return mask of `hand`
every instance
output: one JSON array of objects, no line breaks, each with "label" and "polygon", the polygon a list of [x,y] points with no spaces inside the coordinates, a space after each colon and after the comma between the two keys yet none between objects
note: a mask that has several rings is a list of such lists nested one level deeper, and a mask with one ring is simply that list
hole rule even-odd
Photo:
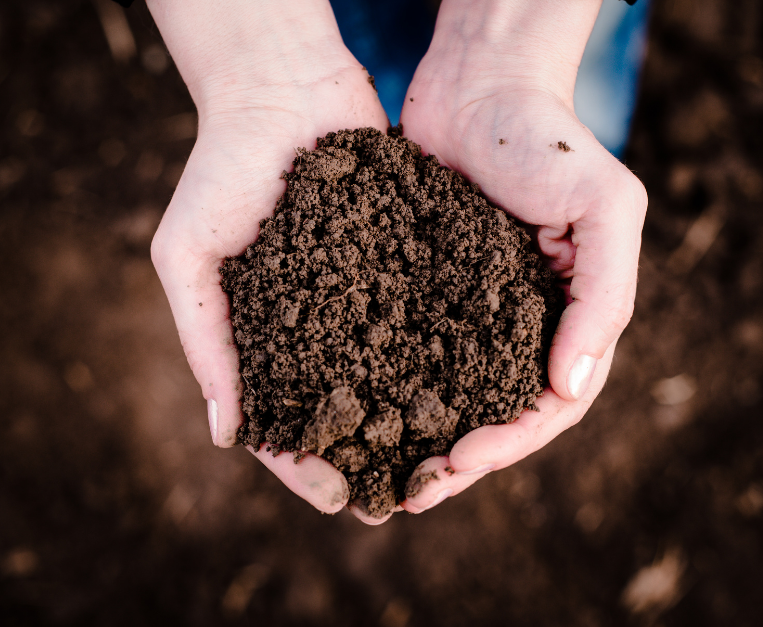
[{"label": "hand", "polygon": [[[260,220],[272,214],[276,201],[286,188],[280,173],[290,168],[297,147],[315,148],[316,138],[339,129],[372,126],[385,131],[389,123],[363,68],[343,45],[328,2],[249,2],[234,0],[212,6],[205,0],[150,0],[149,6],[199,109],[199,136],[152,245],[152,258],[171,305],[184,351],[207,402],[213,443],[223,447],[233,446],[243,418],[240,407],[242,384],[229,316],[228,297],[222,292],[218,270],[224,258],[241,254],[257,237]],[[295,465],[291,453],[273,457],[264,446],[253,453],[294,492],[323,512],[334,513],[347,504],[348,486],[342,474],[323,459],[310,454]]]},{"label": "hand", "polygon": [[[536,402],[540,411],[525,411],[515,423],[478,428],[457,442],[449,457],[432,458],[423,463],[425,471],[437,470],[438,480],[430,481],[418,495],[402,504],[408,511],[419,512],[468,487],[487,472],[510,465],[542,447],[581,419],[605,383],[617,340],[631,316],[635,294],[640,238],[647,202],[643,185],[618,161],[604,149],[576,118],[572,104],[575,73],[600,2],[581,0],[561,5],[553,0],[513,2],[446,0],[442,5],[432,46],[415,74],[401,118],[406,135],[444,164],[477,183],[492,202],[531,227],[539,252],[564,285],[568,303],[554,337],[549,358],[550,389]],[[449,465],[456,474],[444,472]]]}]

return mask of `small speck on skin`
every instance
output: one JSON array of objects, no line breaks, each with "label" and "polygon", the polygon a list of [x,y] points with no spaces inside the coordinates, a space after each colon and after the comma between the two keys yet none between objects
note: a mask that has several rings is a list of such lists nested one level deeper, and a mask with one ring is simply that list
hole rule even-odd
[{"label": "small speck on skin", "polygon": [[201,302],[199,302],[199,306],[202,307],[203,305],[203,303]]},{"label": "small speck on skin", "polygon": [[[556,147],[561,151],[565,152],[575,151],[564,141],[558,141]],[[554,147],[552,143],[551,145],[549,146]]]},{"label": "small speck on skin", "polygon": [[498,142],[501,146],[502,145],[507,143],[504,139],[500,138]]},{"label": "small speck on skin", "polygon": [[411,97],[408,99],[412,102],[415,100],[413,99],[415,98]]}]

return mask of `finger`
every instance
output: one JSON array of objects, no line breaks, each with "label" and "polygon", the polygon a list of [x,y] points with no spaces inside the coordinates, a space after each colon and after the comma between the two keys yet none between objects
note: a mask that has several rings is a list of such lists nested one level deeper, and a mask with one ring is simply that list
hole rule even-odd
[{"label": "finger", "polygon": [[559,279],[566,279],[571,278],[574,265],[576,249],[572,243],[568,227],[562,228],[545,226],[534,229],[537,238],[538,246],[544,261],[549,269],[556,274]]},{"label": "finger", "polygon": [[456,443],[450,455],[450,464],[458,476],[463,475],[467,477],[510,466],[543,447],[565,430],[579,421],[588,409],[604,385],[614,353],[614,344],[605,352],[591,384],[580,401],[566,401],[549,389],[536,401],[539,411],[526,410],[514,423],[481,427],[467,434]]},{"label": "finger", "polygon": [[408,512],[417,514],[432,508],[444,501],[444,500],[461,492],[473,484],[489,472],[489,470],[469,475],[457,475],[451,465],[448,457],[441,456],[430,458],[421,463],[414,471],[407,487],[415,489],[401,505]]},{"label": "finger", "polygon": [[161,226],[152,245],[152,258],[169,301],[181,342],[189,364],[207,402],[210,431],[214,445],[224,447],[234,446],[237,432],[243,421],[240,405],[242,385],[238,371],[238,355],[233,340],[229,317],[229,300],[220,287],[219,261],[209,258],[201,258],[176,244],[183,239],[176,239],[175,247],[165,243],[167,237]]},{"label": "finger", "polygon": [[245,447],[251,452],[294,493],[320,511],[329,514],[337,513],[347,504],[349,497],[349,489],[345,477],[327,461],[311,454],[306,455],[296,464],[292,453],[281,453],[274,457],[271,453],[267,444],[263,444],[256,453],[252,446]]},{"label": "finger", "polygon": [[395,511],[398,511],[397,508],[391,512],[380,518],[376,518],[368,515],[355,505],[348,505],[348,510],[360,521],[370,526],[377,526],[382,524],[391,518]]},{"label": "finger", "polygon": [[555,392],[563,399],[570,401],[581,398],[590,384],[599,360],[622,332],[631,318],[635,296],[641,233],[646,207],[646,195],[640,182],[628,173],[627,183],[619,186],[620,198],[610,207],[600,207],[587,211],[573,224],[572,242],[576,247],[570,293],[571,302],[564,311],[553,339],[549,357],[549,380]]}]

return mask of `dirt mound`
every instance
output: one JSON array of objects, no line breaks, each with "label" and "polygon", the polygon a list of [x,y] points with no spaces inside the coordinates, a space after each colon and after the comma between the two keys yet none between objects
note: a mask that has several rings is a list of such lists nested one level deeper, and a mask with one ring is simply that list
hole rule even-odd
[{"label": "dirt mound", "polygon": [[415,467],[429,456],[446,454],[458,438],[481,425],[512,422],[542,394],[549,341],[564,302],[552,275],[529,249],[530,238],[502,211],[495,208],[460,175],[445,168],[393,129],[387,136],[371,128],[327,134],[313,151],[300,151],[292,173],[284,173],[288,186],[271,219],[264,220],[259,238],[242,256],[226,260],[222,268],[222,287],[231,297],[231,315],[245,388],[242,401],[247,420],[240,431],[241,441],[258,447],[266,441],[278,451],[313,452],[330,461],[347,476],[353,502],[370,515],[382,517],[415,488],[416,481],[406,485]]}]

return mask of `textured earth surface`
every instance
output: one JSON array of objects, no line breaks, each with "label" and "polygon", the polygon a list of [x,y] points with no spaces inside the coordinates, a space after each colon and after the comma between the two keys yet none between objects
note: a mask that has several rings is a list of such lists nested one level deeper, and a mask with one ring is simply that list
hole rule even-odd
[{"label": "textured earth surface", "polygon": [[490,206],[478,189],[391,129],[387,136],[371,128],[333,133],[318,139],[316,151],[304,151],[294,160],[294,172],[284,175],[289,184],[272,217],[263,221],[258,240],[240,257],[227,260],[221,269],[223,287],[231,299],[231,316],[245,384],[243,407],[248,420],[240,433],[242,441],[257,448],[266,441],[277,453],[310,451],[328,459],[347,476],[352,503],[368,514],[382,518],[420,486],[420,481],[408,482],[416,466],[426,458],[447,453],[458,438],[481,425],[511,422],[533,405],[545,382],[548,346],[563,306],[563,294],[530,246],[530,237],[503,211]]}]

